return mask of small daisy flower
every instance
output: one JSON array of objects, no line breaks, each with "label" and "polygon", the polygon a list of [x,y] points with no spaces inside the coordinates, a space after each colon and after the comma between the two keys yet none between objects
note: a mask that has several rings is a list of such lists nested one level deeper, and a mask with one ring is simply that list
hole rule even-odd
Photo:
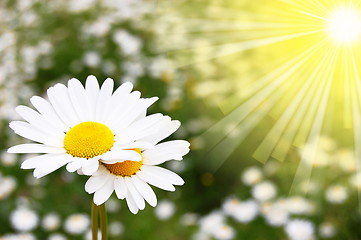
[{"label": "small daisy flower", "polygon": [[42,227],[47,231],[53,231],[58,229],[60,225],[60,220],[61,222],[59,215],[55,213],[50,213],[45,216],[44,217],[42,221]]},{"label": "small daisy flower", "polygon": [[121,235],[124,231],[124,225],[120,222],[112,222],[111,224],[110,222],[109,228],[109,232],[111,236],[117,236]]},{"label": "small daisy flower", "polygon": [[128,160],[141,162],[142,158],[141,152],[130,150],[136,148],[141,151],[154,147],[150,142],[143,139],[153,139],[152,134],[160,134],[167,130],[159,129],[160,125],[172,130],[177,128],[179,124],[160,114],[154,114],[145,118],[147,108],[159,98],[155,97],[146,99],[140,97],[140,92],[136,91],[132,92],[133,85],[129,82],[123,84],[113,93],[114,83],[112,79],[107,78],[100,88],[97,79],[93,76],[89,76],[86,81],[85,89],[78,79],[70,79],[67,86],[59,83],[48,89],[47,94],[49,100],[36,96],[29,99],[37,111],[25,106],[19,106],[15,109],[25,121],[12,121],[9,126],[19,135],[38,143],[30,143],[22,144],[9,148],[8,153],[37,153],[42,155],[25,160],[20,167],[24,169],[34,169],[34,176],[39,179],[65,165],[69,172],[78,171],[86,175],[91,175],[99,168],[99,161],[105,164],[111,164]]},{"label": "small daisy flower", "polygon": [[173,215],[175,211],[175,204],[172,202],[168,200],[162,200],[155,209],[155,215],[156,215],[158,219],[162,220],[166,220],[173,216]]},{"label": "small daisy flower", "polygon": [[241,177],[242,182],[246,185],[249,186],[259,183],[262,179],[263,175],[262,176],[262,171],[257,167],[250,167],[245,171]]},{"label": "small daisy flower", "polygon": [[234,217],[235,220],[241,223],[247,223],[255,219],[257,216],[259,212],[259,207],[256,201],[250,200],[245,201],[239,202],[231,216]]},{"label": "small daisy flower", "polygon": [[17,231],[25,232],[30,231],[36,228],[38,224],[39,219],[36,213],[33,211],[25,207],[19,207],[19,208],[12,212],[10,217],[10,221],[14,229],[19,230]]},{"label": "small daisy flower", "polygon": [[314,237],[315,228],[314,230],[314,225],[310,222],[306,220],[296,219],[289,221],[285,227],[285,230],[288,236],[291,240],[313,240],[315,236]]},{"label": "small daisy flower", "polygon": [[325,196],[327,201],[331,203],[337,204],[341,204],[345,202],[346,201],[348,197],[348,193],[346,187],[339,185],[332,185],[334,186],[330,186],[326,191]]},{"label": "small daisy flower", "polygon": [[322,238],[333,238],[336,234],[336,229],[335,227],[332,223],[328,222],[323,222],[319,227],[319,233]]},{"label": "small daisy flower", "polygon": [[[104,163],[100,164],[98,170],[90,177],[85,186],[85,190],[90,194],[94,193],[94,203],[99,206],[106,201],[111,195],[114,190],[118,199],[125,199],[130,210],[134,214],[145,208],[145,200],[152,206],[155,207],[157,203],[157,199],[155,194],[149,184],[167,191],[175,191],[174,185],[184,185],[183,179],[175,173],[171,171],[155,165],[163,163],[170,160],[181,160],[184,155],[188,153],[190,144],[186,141],[182,140],[175,140],[159,143],[158,142],[169,136],[180,126],[179,121],[171,121],[169,117],[162,121],[157,121],[153,125],[154,128],[158,129],[157,133],[142,140],[155,144],[154,148],[150,149],[142,150],[138,148],[133,148],[132,151],[136,152],[142,156],[142,161],[135,161],[129,160],[112,164]],[[143,123],[147,122],[151,115],[141,120],[141,123],[136,126],[138,128],[143,128]]]},{"label": "small daisy flower", "polygon": [[277,190],[275,186],[272,182],[266,181],[265,181],[255,185],[252,189],[252,194],[255,199],[261,202],[270,200],[276,196],[277,192]]},{"label": "small daisy flower", "polygon": [[88,228],[90,224],[90,220],[88,216],[84,214],[72,214],[65,220],[64,227],[65,231],[71,234],[80,234],[85,232]]}]

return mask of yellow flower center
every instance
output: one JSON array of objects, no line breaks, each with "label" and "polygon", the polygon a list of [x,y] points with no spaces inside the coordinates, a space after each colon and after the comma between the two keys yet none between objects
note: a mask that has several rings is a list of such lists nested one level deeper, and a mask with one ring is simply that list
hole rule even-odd
[{"label": "yellow flower center", "polygon": [[[143,160],[139,161],[140,162],[127,160],[126,161],[118,163],[112,164],[108,164],[102,163],[107,169],[109,172],[115,175],[124,177],[128,176],[129,177],[133,175],[138,172],[143,164]],[[129,149],[137,152],[140,154],[141,154],[141,150],[138,148],[134,149]]]},{"label": "yellow flower center", "polygon": [[82,122],[69,130],[66,134],[64,140],[64,148],[66,149],[67,153],[75,157],[84,158],[89,159],[102,154],[110,150],[114,143],[114,135],[108,127],[103,124],[95,122]]}]

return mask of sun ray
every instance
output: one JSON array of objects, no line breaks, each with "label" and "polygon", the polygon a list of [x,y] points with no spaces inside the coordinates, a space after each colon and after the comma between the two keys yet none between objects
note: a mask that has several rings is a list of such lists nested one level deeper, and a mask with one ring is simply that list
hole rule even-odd
[{"label": "sun ray", "polygon": [[304,148],[301,154],[301,159],[299,164],[291,187],[290,194],[293,195],[299,192],[300,186],[302,182],[310,182],[313,166],[313,164],[308,164],[314,162],[315,160],[319,140],[324,118],[328,100],[330,95],[330,90],[332,85],[332,81],[327,80],[332,74],[330,73],[335,66],[335,58],[336,54],[334,52],[332,57],[331,57],[329,66],[327,67],[329,72],[325,74],[324,78],[322,80],[325,87],[318,90],[322,93],[322,98],[319,105],[315,119],[312,123],[312,128],[307,138],[308,147]]},{"label": "sun ray", "polygon": [[[295,95],[291,103],[287,107],[283,114],[277,121],[260,144],[252,156],[262,162],[266,162],[269,157],[272,153],[274,149],[279,142],[283,136],[285,130],[289,123],[292,119],[299,106],[302,102],[307,96],[312,94],[312,90],[317,88],[319,81],[317,81],[317,77],[322,74],[319,72],[324,69],[325,62],[328,62],[329,56],[331,51],[323,48],[323,52],[327,52],[323,58],[315,69],[313,73],[305,83],[299,91],[297,95]],[[288,142],[292,139],[287,139]],[[283,161],[283,158],[278,159]],[[297,129],[292,129],[293,131]],[[285,150],[288,151],[288,149]]]},{"label": "sun ray", "polygon": [[[239,107],[233,111],[203,134],[200,138],[209,139],[208,144],[209,154],[210,158],[214,159],[213,164],[213,170],[217,169],[229,156],[245,138],[269,112],[286,91],[288,86],[283,83],[291,78],[289,77],[296,71],[321,48],[322,44],[320,43],[312,48],[303,55],[297,56],[298,57],[286,65],[279,68],[283,71],[280,76],[277,76],[276,80],[257,93],[257,94]],[[262,104],[266,102],[267,105],[258,110]],[[293,84],[289,80],[288,85]],[[227,131],[223,132],[225,128]]]}]

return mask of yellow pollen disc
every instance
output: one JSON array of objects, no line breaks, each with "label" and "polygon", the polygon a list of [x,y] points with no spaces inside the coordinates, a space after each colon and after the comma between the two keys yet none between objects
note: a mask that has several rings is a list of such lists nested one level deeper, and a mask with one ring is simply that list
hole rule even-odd
[{"label": "yellow pollen disc", "polygon": [[[128,176],[129,177],[137,173],[143,164],[143,160],[139,161],[140,162],[127,160],[126,161],[118,163],[112,164],[108,164],[102,163],[109,171],[111,173],[115,175],[124,177]],[[129,149],[132,150],[133,150],[141,154],[141,150],[138,148],[134,149]]]},{"label": "yellow pollen disc", "polygon": [[89,159],[102,154],[110,150],[114,143],[114,135],[108,127],[103,124],[95,122],[84,122],[75,126],[68,131],[65,136],[64,141],[64,148],[66,149],[67,153],[75,157],[85,158]]}]

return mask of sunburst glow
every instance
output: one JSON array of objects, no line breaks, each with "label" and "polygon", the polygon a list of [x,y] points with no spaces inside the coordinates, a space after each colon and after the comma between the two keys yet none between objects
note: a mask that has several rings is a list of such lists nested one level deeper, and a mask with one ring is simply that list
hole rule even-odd
[{"label": "sunburst glow", "polygon": [[328,30],[330,35],[336,42],[349,44],[354,42],[360,40],[361,30],[361,13],[357,11],[352,8],[345,7],[339,9],[332,13],[328,21]]}]

